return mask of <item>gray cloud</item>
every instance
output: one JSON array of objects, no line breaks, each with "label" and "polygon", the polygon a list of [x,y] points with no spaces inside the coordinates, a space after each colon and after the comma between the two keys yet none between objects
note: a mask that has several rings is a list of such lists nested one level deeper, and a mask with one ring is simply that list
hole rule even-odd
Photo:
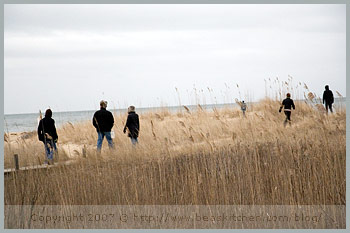
[{"label": "gray cloud", "polygon": [[229,4],[225,5],[127,5],[50,5],[20,5],[10,4],[5,6],[5,31],[47,33],[45,31],[66,30],[90,31],[95,30],[100,32],[105,31],[138,31],[161,30],[194,30],[221,29],[225,28],[230,30],[258,28],[275,28],[289,30],[299,30],[308,31],[312,30],[325,33],[329,31],[333,31],[343,32],[345,25],[343,19],[345,12],[345,5],[242,5]]},{"label": "gray cloud", "polygon": [[[226,83],[232,87],[238,82],[242,88],[242,92],[250,92],[256,99],[264,96],[264,79],[277,76],[285,79],[290,73],[298,81],[306,82],[316,92],[321,93],[325,82],[345,95],[345,5],[13,5],[5,5],[5,113],[24,112],[34,112],[47,106],[56,107],[59,111],[93,109],[101,98],[109,98],[123,107],[129,104],[134,104],[147,106],[158,105],[163,101],[171,105],[176,103],[175,86],[181,90],[182,98],[189,103],[187,90],[191,91],[194,84],[199,89],[213,88],[220,102],[227,101],[222,95]],[[230,98],[237,97],[237,90],[230,88]],[[209,94],[206,102],[210,102]]]}]

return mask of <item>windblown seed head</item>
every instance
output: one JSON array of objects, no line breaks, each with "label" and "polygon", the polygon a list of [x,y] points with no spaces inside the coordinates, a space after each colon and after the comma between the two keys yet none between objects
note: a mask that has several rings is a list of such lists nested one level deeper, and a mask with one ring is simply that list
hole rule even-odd
[{"label": "windblown seed head", "polygon": [[314,101],[313,100],[315,97],[313,93],[311,92],[309,92],[308,94],[308,98],[310,101]]},{"label": "windblown seed head", "polygon": [[336,92],[339,97],[343,97],[337,90]]}]

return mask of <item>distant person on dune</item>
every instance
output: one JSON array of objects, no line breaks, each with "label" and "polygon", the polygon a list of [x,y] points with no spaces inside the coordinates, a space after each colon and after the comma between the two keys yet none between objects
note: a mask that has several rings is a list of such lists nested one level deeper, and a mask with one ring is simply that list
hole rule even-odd
[{"label": "distant person on dune", "polygon": [[96,129],[98,134],[97,147],[97,151],[100,152],[101,150],[104,137],[106,137],[109,147],[110,148],[114,148],[113,140],[112,139],[111,134],[111,130],[114,124],[114,118],[111,112],[107,110],[106,111],[107,105],[107,101],[101,100],[100,103],[100,110],[99,110],[95,112],[92,120],[93,124]]},{"label": "distant person on dune", "polygon": [[135,107],[133,106],[129,106],[128,111],[128,115],[125,127],[124,128],[123,132],[126,133],[127,128],[128,130],[128,137],[130,137],[132,144],[135,145],[138,143],[139,130],[140,128],[139,122],[139,118],[138,114],[135,113]]},{"label": "distant person on dune", "polygon": [[287,98],[283,100],[279,110],[280,113],[282,110],[282,108],[284,108],[284,112],[286,116],[286,118],[284,122],[284,126],[286,126],[287,122],[291,125],[291,108],[295,109],[295,106],[293,101],[290,97],[292,96],[288,92],[286,96]]},{"label": "distant person on dune", "polygon": [[46,159],[45,163],[48,164],[52,164],[53,162],[53,156],[57,151],[56,142],[57,144],[58,137],[55,125],[55,122],[53,118],[52,120],[52,113],[51,109],[47,109],[45,113],[45,117],[39,121],[38,129],[37,131],[39,140],[43,142],[45,147]]},{"label": "distant person on dune", "polygon": [[246,112],[247,106],[246,104],[243,100],[241,104],[241,109],[243,113],[243,117],[247,117],[245,115],[245,110]]},{"label": "distant person on dune", "polygon": [[333,113],[332,105],[334,102],[334,98],[333,94],[331,90],[329,90],[329,86],[327,85],[325,86],[325,90],[323,94],[323,104],[325,104],[326,110],[328,114],[328,109]]}]

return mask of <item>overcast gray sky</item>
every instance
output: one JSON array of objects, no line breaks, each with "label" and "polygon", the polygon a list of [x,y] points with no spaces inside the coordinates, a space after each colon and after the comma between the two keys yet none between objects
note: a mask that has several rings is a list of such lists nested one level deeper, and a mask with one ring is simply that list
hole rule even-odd
[{"label": "overcast gray sky", "polygon": [[[29,113],[44,110],[49,106],[55,111],[72,111],[97,109],[101,99],[106,99],[109,103],[109,108],[122,108],[132,105],[143,107],[178,104],[178,96],[174,87],[178,88],[182,104],[195,104],[194,89],[199,90],[201,102],[211,103],[215,96],[218,103],[228,102],[240,97],[258,101],[265,96],[265,79],[278,77],[286,81],[291,74],[294,83],[305,82],[313,92],[321,96],[325,84],[329,84],[331,90],[346,94],[346,5],[338,5],[165,5],[12,5],[5,5],[5,33],[4,44],[5,73],[4,86],[5,114],[14,113]],[[214,90],[209,93],[208,87]]]}]

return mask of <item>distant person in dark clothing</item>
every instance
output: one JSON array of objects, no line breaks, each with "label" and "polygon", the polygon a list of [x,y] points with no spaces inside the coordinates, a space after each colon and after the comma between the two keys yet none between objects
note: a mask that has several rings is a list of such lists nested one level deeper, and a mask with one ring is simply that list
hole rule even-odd
[{"label": "distant person in dark clothing", "polygon": [[45,113],[45,117],[39,121],[38,129],[37,131],[39,140],[43,142],[45,147],[46,159],[45,163],[48,164],[52,164],[53,162],[53,156],[57,151],[56,142],[57,144],[58,137],[55,125],[55,122],[53,118],[52,120],[52,113],[51,109],[47,109]]},{"label": "distant person in dark clothing", "polygon": [[126,133],[127,128],[128,130],[128,137],[130,137],[132,144],[135,145],[138,143],[139,130],[140,128],[139,122],[139,118],[138,114],[135,113],[135,108],[134,106],[130,106],[128,109],[128,115],[125,127],[124,128],[123,132]]},{"label": "distant person in dark clothing", "polygon": [[107,101],[101,100],[100,103],[100,110],[95,112],[92,120],[93,124],[96,129],[98,134],[97,147],[97,151],[100,152],[101,150],[104,137],[106,136],[107,141],[109,146],[109,148],[114,148],[113,140],[112,139],[111,134],[111,130],[114,124],[114,118],[111,112],[107,110],[106,111],[107,105]]},{"label": "distant person in dark clothing", "polygon": [[291,97],[290,93],[287,93],[286,97],[288,98],[284,99],[280,107],[279,112],[281,112],[282,108],[284,108],[284,112],[286,116],[286,118],[284,122],[284,126],[286,126],[287,122],[290,124],[291,124],[291,108],[295,109],[295,106],[293,100],[289,97]]},{"label": "distant person in dark clothing", "polygon": [[328,109],[333,113],[332,105],[334,102],[334,98],[333,94],[331,90],[329,90],[329,86],[327,85],[325,86],[325,90],[323,94],[323,104],[325,104],[326,110],[328,114]]},{"label": "distant person in dark clothing", "polygon": [[241,104],[241,109],[243,113],[243,117],[247,117],[245,115],[245,110],[246,112],[247,106],[246,104],[243,100]]}]

